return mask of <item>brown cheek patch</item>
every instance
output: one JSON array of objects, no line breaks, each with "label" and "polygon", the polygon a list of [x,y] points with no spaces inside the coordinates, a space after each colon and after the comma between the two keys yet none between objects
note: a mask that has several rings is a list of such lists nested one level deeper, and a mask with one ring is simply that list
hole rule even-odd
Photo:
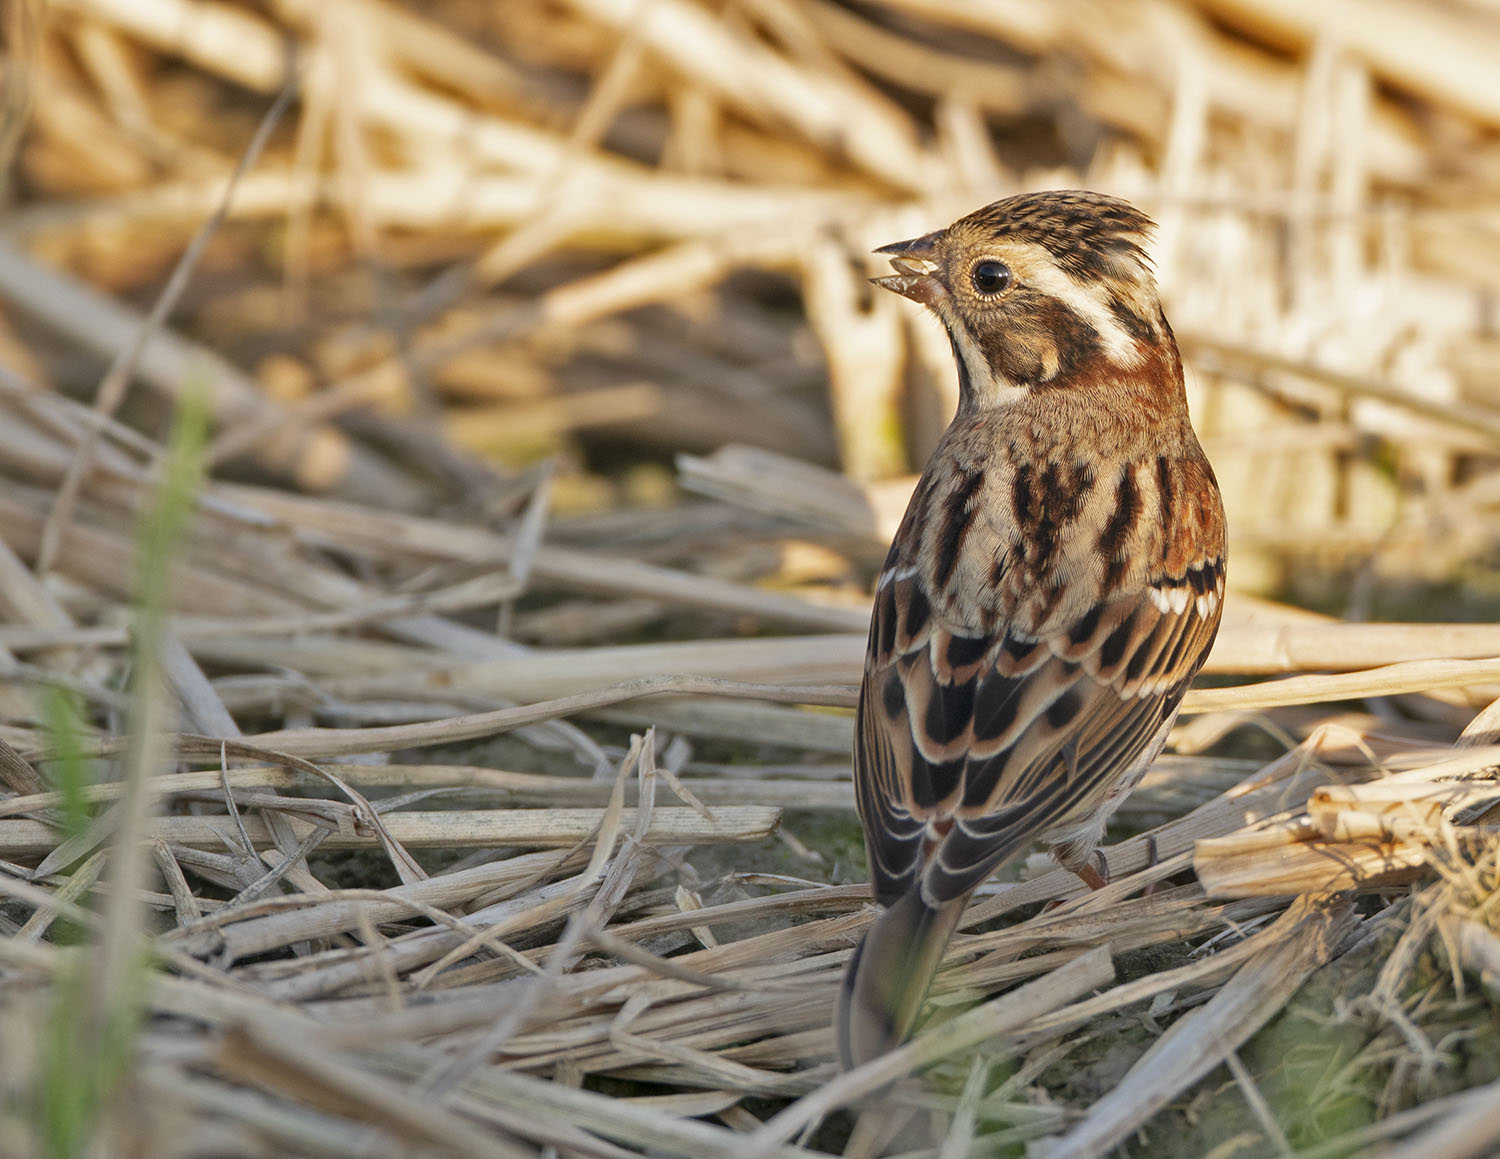
[{"label": "brown cheek patch", "polygon": [[[1055,363],[1056,355],[1056,344],[1046,332],[1036,327],[1028,319],[1008,325],[993,341],[986,344],[991,372],[996,380],[1021,385],[1035,384],[1043,379],[1047,354],[1051,353]],[[1034,307],[1027,306],[1019,317],[1026,317]]]},{"label": "brown cheek patch", "polygon": [[1056,299],[1047,299],[1037,313],[1037,322],[1055,346],[1058,370],[1062,372],[1078,367],[1101,354],[1102,348],[1098,331],[1074,310]]}]

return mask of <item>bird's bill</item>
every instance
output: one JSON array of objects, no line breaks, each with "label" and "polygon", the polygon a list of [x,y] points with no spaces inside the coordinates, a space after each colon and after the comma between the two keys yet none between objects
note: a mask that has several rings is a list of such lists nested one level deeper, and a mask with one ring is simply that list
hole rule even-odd
[{"label": "bird's bill", "polygon": [[943,231],[937,231],[920,237],[880,247],[873,252],[889,256],[891,264],[898,273],[870,279],[873,283],[909,299],[928,306],[935,306],[940,298],[946,295],[946,290],[938,276],[937,246]]}]

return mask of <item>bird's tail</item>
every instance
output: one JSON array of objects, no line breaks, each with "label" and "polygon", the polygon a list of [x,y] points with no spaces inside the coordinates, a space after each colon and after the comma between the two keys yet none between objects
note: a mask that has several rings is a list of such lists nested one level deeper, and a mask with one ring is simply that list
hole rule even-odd
[{"label": "bird's tail", "polygon": [[848,1069],[872,1059],[900,1044],[908,1037],[951,936],[966,905],[967,897],[954,898],[935,908],[924,902],[915,888],[896,901],[878,918],[852,956],[844,977],[837,1010],[837,1038],[842,1066]]}]

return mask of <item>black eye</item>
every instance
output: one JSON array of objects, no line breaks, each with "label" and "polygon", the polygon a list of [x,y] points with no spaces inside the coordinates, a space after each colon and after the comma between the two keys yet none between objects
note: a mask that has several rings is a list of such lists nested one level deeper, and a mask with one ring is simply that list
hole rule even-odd
[{"label": "black eye", "polygon": [[1003,263],[996,260],[986,260],[978,263],[973,269],[971,277],[974,288],[982,295],[995,295],[1008,287],[1012,279],[1011,270]]}]

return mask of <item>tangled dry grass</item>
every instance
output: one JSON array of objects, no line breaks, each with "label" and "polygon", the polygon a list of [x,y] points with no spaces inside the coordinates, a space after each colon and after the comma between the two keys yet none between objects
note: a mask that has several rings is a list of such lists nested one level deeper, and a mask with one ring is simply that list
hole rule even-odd
[{"label": "tangled dry grass", "polygon": [[[1487,1155],[1498,1145],[1500,627],[1465,621],[1495,606],[1500,487],[1494,270],[1500,266],[1500,13],[1486,1],[1367,0],[1358,13],[1279,0],[1072,0],[1046,5],[875,0],[443,0],[439,3],[18,0],[7,8],[3,134],[9,181],[0,260],[0,1149],[8,1155],[926,1155]],[[949,352],[936,328],[865,286],[870,250],[1020,188],[1083,184],[1134,198],[1162,223],[1155,260],[1192,373],[1193,407],[1231,508],[1233,592],[1204,686],[1113,837],[1110,887],[1091,895],[1046,862],[981,892],[939,978],[930,1028],[886,1060],[837,1076],[828,1024],[836,977],[869,917],[847,763],[871,569],[953,401]],[[1319,602],[1336,617],[1265,599],[1267,591]]]}]

